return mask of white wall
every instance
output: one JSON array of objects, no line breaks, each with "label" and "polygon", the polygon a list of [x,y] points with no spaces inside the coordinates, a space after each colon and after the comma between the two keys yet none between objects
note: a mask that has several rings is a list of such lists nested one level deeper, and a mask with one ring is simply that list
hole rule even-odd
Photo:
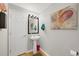
[{"label": "white wall", "polygon": [[26,21],[27,16],[26,18],[27,10],[21,8],[17,6],[10,4],[9,5],[9,30],[8,28],[9,32],[9,36],[8,34],[9,38],[9,55],[19,55],[21,53],[26,51],[27,49],[27,36],[26,38],[27,34],[27,19]]},{"label": "white wall", "polygon": [[[7,51],[8,47],[7,44],[8,40],[7,33],[8,35],[7,30],[8,28],[7,27],[4,29],[0,29],[0,56],[7,56],[8,54],[8,49]],[[7,15],[6,18],[6,25],[7,23],[6,27],[8,24],[7,25],[8,20],[8,13],[7,13],[8,11],[7,9],[6,15]],[[9,6],[7,4],[4,5]]]},{"label": "white wall", "polygon": [[9,4],[9,52],[10,54],[8,55],[18,55],[22,53],[32,49],[32,44],[33,46],[32,41],[31,39],[29,39],[30,34],[29,36],[28,34],[28,14],[31,14],[37,16],[37,13],[35,13],[26,9],[23,8],[14,4]]},{"label": "white wall", "polygon": [[[13,51],[14,55],[16,55],[16,53],[20,54],[19,51],[23,53],[25,51],[31,50],[32,48],[32,44],[33,46],[32,40],[29,39],[29,36],[31,35],[27,35],[28,34],[28,30],[27,25],[28,27],[27,23],[28,25],[28,14],[32,14],[36,16],[38,16],[38,13],[28,10],[14,4],[7,4],[9,5],[5,4],[10,8],[7,10],[7,18],[6,16],[7,20],[6,18],[7,28],[5,29],[0,30],[0,56],[3,56],[10,55],[10,52],[13,52],[10,50],[14,47]],[[15,36],[17,37],[16,38],[18,39],[12,39],[9,37],[13,35],[14,32],[16,34],[14,35],[19,35],[20,37]],[[16,27],[16,29],[14,28],[12,28],[12,26]],[[21,21],[19,23],[19,25],[17,21]],[[23,42],[24,42],[23,44],[19,44]],[[21,39],[23,40],[18,40]],[[12,46],[11,44],[12,42]],[[20,27],[17,27],[18,26]],[[25,36],[26,34],[26,37]],[[25,48],[22,48],[23,47]]]},{"label": "white wall", "polygon": [[7,29],[4,29],[0,30],[0,56],[6,56],[7,54]]},{"label": "white wall", "polygon": [[40,42],[42,48],[50,55],[54,56],[55,54],[55,56],[60,55],[58,56],[63,55],[65,56],[66,54],[66,56],[71,55],[70,52],[71,48],[73,50],[79,51],[79,25],[77,30],[53,30],[49,29],[52,28],[50,26],[51,22],[50,15],[52,11],[52,13],[58,10],[67,6],[72,5],[74,6],[76,4],[66,4],[62,3],[64,4],[61,3],[59,4],[53,4],[43,11],[40,15],[40,26],[41,28],[41,24],[44,23],[46,26],[46,30],[44,31],[43,32],[40,28],[40,33],[41,37]]}]

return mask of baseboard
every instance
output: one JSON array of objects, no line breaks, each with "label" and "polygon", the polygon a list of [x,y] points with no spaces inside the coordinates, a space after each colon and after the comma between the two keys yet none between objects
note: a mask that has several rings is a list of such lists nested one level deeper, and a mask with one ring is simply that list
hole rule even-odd
[{"label": "baseboard", "polygon": [[40,49],[41,53],[45,56],[49,56],[41,47]]}]

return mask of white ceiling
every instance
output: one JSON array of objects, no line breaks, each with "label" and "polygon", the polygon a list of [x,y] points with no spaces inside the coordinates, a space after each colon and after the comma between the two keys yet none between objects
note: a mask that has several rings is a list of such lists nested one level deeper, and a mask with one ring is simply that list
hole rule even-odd
[{"label": "white ceiling", "polygon": [[35,12],[39,13],[43,11],[51,5],[51,3],[15,3],[15,5],[16,5],[29,10]]}]

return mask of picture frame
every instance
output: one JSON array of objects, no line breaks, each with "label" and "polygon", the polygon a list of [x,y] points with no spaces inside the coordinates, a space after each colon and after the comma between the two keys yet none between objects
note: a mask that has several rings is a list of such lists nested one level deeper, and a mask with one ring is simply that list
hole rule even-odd
[{"label": "picture frame", "polygon": [[77,9],[75,5],[71,5],[73,6],[68,6],[59,10],[52,14],[51,19],[51,29],[54,30],[76,30],[78,26],[78,25],[77,21],[78,23],[77,16]]},{"label": "picture frame", "polygon": [[28,14],[28,34],[38,34],[39,32],[39,18],[36,16]]}]

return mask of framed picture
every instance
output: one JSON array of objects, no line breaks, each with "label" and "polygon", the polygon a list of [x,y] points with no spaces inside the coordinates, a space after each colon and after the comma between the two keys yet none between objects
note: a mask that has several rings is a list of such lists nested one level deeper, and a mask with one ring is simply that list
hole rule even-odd
[{"label": "framed picture", "polygon": [[38,34],[39,32],[39,18],[37,16],[31,15],[29,13],[28,18],[28,34]]},{"label": "framed picture", "polygon": [[51,15],[51,29],[57,29],[55,30],[62,29],[71,29],[69,30],[73,29],[71,30],[77,29],[77,23],[78,25],[77,20],[78,22],[77,15],[77,7],[75,6],[68,6],[66,7],[61,9],[57,11]]}]

